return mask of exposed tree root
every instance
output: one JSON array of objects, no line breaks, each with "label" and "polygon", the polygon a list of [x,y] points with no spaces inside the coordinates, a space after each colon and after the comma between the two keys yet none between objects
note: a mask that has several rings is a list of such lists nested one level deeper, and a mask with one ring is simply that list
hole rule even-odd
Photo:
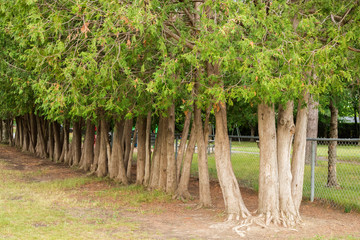
[{"label": "exposed tree root", "polygon": [[176,191],[173,197],[173,199],[177,199],[182,201],[185,202],[185,201],[193,199],[193,198],[190,193],[186,190],[184,191]]},{"label": "exposed tree root", "polygon": [[[253,229],[258,228],[263,229],[267,229],[277,232],[285,230],[286,231],[298,231],[293,226],[300,224],[302,221],[299,215],[295,215],[282,213],[281,212],[279,217],[273,216],[269,212],[265,214],[260,214],[256,216],[248,216],[244,218],[237,214],[229,214],[227,220],[224,222],[211,225],[210,228],[217,229],[231,229],[241,237],[245,237],[247,233]],[[240,221],[241,217],[244,220]]]},{"label": "exposed tree root", "polygon": [[280,212],[280,221],[284,228],[285,227],[292,227],[302,222],[302,220],[299,214],[300,213],[295,213],[295,214],[287,212],[281,211]]},{"label": "exposed tree root", "polygon": [[212,205],[205,205],[204,203],[201,203],[197,204],[197,205],[194,210],[198,210],[202,208],[210,208],[215,207],[211,204]]},{"label": "exposed tree root", "polygon": [[236,226],[232,227],[232,230],[237,233],[240,237],[245,237],[246,233],[250,231],[252,227],[256,226],[260,227],[264,229],[275,230],[273,231],[277,232],[284,228],[282,228],[279,223],[288,230],[293,231],[299,231],[294,228],[293,227],[301,222],[301,217],[300,219],[299,215],[295,216],[291,214],[292,215],[285,215],[284,213],[280,213],[280,217],[278,218],[272,216],[269,212],[265,214],[261,214],[257,216],[252,216],[247,218],[242,221]]}]

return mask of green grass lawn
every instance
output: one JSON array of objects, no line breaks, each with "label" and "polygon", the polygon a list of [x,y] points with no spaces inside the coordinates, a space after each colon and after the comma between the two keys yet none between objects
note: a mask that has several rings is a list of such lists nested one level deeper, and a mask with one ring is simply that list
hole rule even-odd
[{"label": "green grass lawn", "polygon": [[[106,189],[88,191],[82,187],[95,182],[104,183],[104,179],[85,176],[81,176],[62,179],[51,179],[43,181],[32,181],[42,174],[45,170],[22,172],[5,168],[8,164],[0,160],[0,239],[107,239],[147,239],[154,236],[141,229],[139,224],[129,219],[123,214],[121,209],[136,210],[138,205],[143,202],[164,201],[171,201],[171,197],[159,191],[148,192],[142,187],[138,186],[122,187],[110,186]],[[103,198],[110,199],[110,201],[102,201]]]},{"label": "green grass lawn", "polygon": [[[360,146],[358,145],[338,145],[337,148],[337,157],[338,161],[355,161],[359,163],[360,163]],[[328,155],[328,145],[318,145],[317,150],[317,152],[318,156],[325,157],[329,156]]]},{"label": "green grass lawn", "polygon": [[[327,145],[319,145],[317,149],[318,158],[319,158],[318,164],[315,169],[315,199],[322,199],[331,204],[338,206],[344,207],[347,212],[351,209],[360,211],[360,146],[337,146],[337,152],[339,161],[337,164],[337,178],[340,185],[338,189],[326,187],[327,177]],[[259,149],[256,143],[252,142],[232,142],[232,163],[235,174],[239,182],[242,186],[258,190],[259,160]],[[304,198],[310,199],[310,166],[306,164],[304,179]],[[210,177],[214,179],[217,178],[214,154],[208,154],[208,160]],[[195,154],[191,170],[193,175],[197,176],[197,154]]]}]

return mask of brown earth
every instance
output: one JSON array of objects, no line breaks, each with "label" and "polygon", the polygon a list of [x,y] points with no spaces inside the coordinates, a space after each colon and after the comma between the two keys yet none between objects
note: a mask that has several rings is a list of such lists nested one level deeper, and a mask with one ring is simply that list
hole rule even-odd
[{"label": "brown earth", "polygon": [[[252,225],[247,229],[244,237],[241,237],[231,228],[237,225],[228,225],[224,223],[225,215],[223,211],[224,205],[220,188],[217,182],[211,182],[211,190],[214,207],[209,209],[197,209],[198,198],[197,197],[198,181],[191,178],[190,191],[195,200],[185,202],[177,201],[162,203],[142,203],[139,210],[135,211],[131,211],[127,208],[115,210],[132,221],[141,225],[141,229],[149,233],[152,239],[306,239],[310,238],[321,239],[331,239],[335,238],[346,239],[360,239],[360,213],[344,213],[343,210],[329,208],[319,203],[312,203],[304,201],[301,208],[301,215],[304,222],[292,229],[274,226],[270,226],[265,228],[257,225]],[[79,176],[86,173],[79,170],[73,169],[61,164],[57,164],[47,160],[35,157],[31,154],[22,152],[15,148],[11,148],[0,144],[0,161],[5,161],[8,169],[19,171],[36,171],[47,168],[43,173],[24,180],[29,182],[40,181],[49,181],[53,180]],[[113,187],[109,180],[95,181],[80,187],[88,193],[86,196],[79,194],[73,197],[80,198],[96,199],[104,202],[110,203],[114,199],[96,196],[96,192]],[[255,211],[257,204],[257,195],[254,191],[242,188],[242,195],[247,206],[251,211]],[[85,209],[80,209],[81,214],[91,214]],[[0,172],[6,170],[0,168]],[[153,210],[161,210],[160,213]]]}]

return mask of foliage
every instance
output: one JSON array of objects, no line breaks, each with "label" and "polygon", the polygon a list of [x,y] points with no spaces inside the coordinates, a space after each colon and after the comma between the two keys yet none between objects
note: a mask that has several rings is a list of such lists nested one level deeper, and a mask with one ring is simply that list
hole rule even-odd
[{"label": "foliage", "polygon": [[[105,109],[108,115],[131,117],[146,113],[150,106],[157,112],[163,112],[174,101],[178,101],[177,107],[185,111],[194,99],[205,108],[219,100],[256,103],[262,101],[269,103],[283,103],[290,99],[297,99],[305,89],[317,96],[327,92],[329,96],[342,96],[345,88],[351,83],[358,85],[359,55],[355,50],[360,47],[357,24],[359,20],[358,2],[330,1],[326,3],[316,0],[302,2],[281,0],[270,3],[258,1],[207,0],[197,8],[191,1],[129,1],[115,2],[106,0],[93,2],[88,0],[70,1],[55,1],[41,0],[37,1],[19,0],[16,4],[3,0],[0,9],[2,58],[1,65],[1,94],[5,100],[1,110],[13,115],[19,115],[34,108],[51,119],[58,119],[82,117],[96,119],[99,109]],[[207,64],[219,65],[219,74],[215,77],[206,75]],[[197,94],[193,96],[194,81],[199,81],[200,88]]]}]

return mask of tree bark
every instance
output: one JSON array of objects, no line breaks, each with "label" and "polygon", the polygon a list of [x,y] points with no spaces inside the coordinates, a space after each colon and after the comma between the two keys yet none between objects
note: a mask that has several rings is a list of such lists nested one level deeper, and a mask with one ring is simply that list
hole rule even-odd
[{"label": "tree bark", "polygon": [[81,140],[82,136],[81,131],[81,120],[78,120],[73,122],[73,136],[71,144],[72,144],[72,148],[73,160],[71,164],[73,166],[78,166],[81,158]]},{"label": "tree bark", "polygon": [[149,111],[147,116],[146,123],[146,134],[145,139],[146,137],[145,148],[145,168],[144,185],[147,186],[149,185],[150,178],[151,162],[151,111]]},{"label": "tree bark", "polygon": [[11,118],[7,120],[7,126],[9,138],[9,146],[13,146],[14,145],[13,130],[13,119]]},{"label": "tree bark", "polygon": [[90,172],[93,173],[95,172],[98,166],[99,154],[100,154],[101,136],[101,120],[98,120],[98,123],[96,129],[96,133],[95,137],[96,137],[95,141],[94,156],[94,160],[91,166]]},{"label": "tree bark", "polygon": [[[15,140],[15,146],[19,147],[20,145],[20,141],[19,130],[20,132],[19,123],[19,119],[21,118],[17,117],[15,119],[16,125]],[[0,121],[0,133],[2,133],[1,125],[2,121]],[[0,142],[2,142],[2,134],[0,134]],[[36,118],[35,116],[35,120],[36,122]],[[38,138],[37,135],[36,138]]]},{"label": "tree bark", "polygon": [[128,180],[126,175],[126,171],[124,163],[124,147],[122,143],[122,134],[124,133],[124,129],[125,121],[116,121],[115,124],[113,143],[113,148],[111,156],[111,160],[109,164],[109,172],[110,178],[115,178],[119,181],[125,185],[127,185],[128,184]]},{"label": "tree bark", "polygon": [[180,145],[179,147],[176,162],[177,160],[177,179],[178,183],[180,181],[180,177],[181,165],[183,161],[185,151],[188,137],[189,133],[189,129],[191,121],[192,113],[192,111],[186,111],[185,114],[185,118],[184,125],[181,137]]},{"label": "tree bark", "polygon": [[293,147],[293,153],[291,169],[292,173],[292,196],[295,206],[296,210],[299,211],[302,199],[303,187],[303,183],[305,162],[306,140],[307,123],[308,115],[308,111],[307,107],[303,107],[304,105],[307,106],[309,98],[309,94],[307,92],[302,100],[301,98],[298,103],[298,108],[296,122],[295,135]]},{"label": "tree bark", "polygon": [[[4,142],[3,141],[3,121],[4,120],[0,119],[0,143]],[[16,121],[17,125],[18,126],[18,121]],[[16,128],[18,129],[18,127]]]},{"label": "tree bark", "polygon": [[269,106],[264,103],[258,104],[258,123],[260,143],[260,159],[259,182],[258,213],[265,215],[265,221],[267,225],[271,222],[278,224],[279,222],[279,190],[278,175],[277,152],[277,144],[275,120],[275,113],[274,106]]},{"label": "tree bark", "polygon": [[131,145],[131,147],[129,153],[128,159],[125,158],[126,161],[127,159],[127,163],[126,170],[127,168],[126,175],[129,182],[131,179],[131,172],[133,157],[133,153],[135,146],[135,145],[137,141],[137,128],[136,126],[134,131],[133,138]]},{"label": "tree bark", "polygon": [[176,163],[174,147],[175,127],[175,106],[174,104],[168,108],[168,121],[166,134],[167,134],[166,138],[167,146],[167,175],[166,192],[171,193],[175,193],[177,186],[177,178],[176,174],[177,172],[176,167]]},{"label": "tree bark", "polygon": [[37,138],[36,118],[34,114],[33,113],[29,113],[28,117],[29,121],[29,134],[30,132],[29,139],[30,141],[29,150],[31,153],[35,153],[36,152]]},{"label": "tree bark", "polygon": [[194,106],[194,116],[197,146],[198,156],[199,181],[199,192],[200,202],[203,206],[207,207],[211,206],[210,186],[209,179],[208,167],[207,156],[207,150],[205,147],[205,136],[203,130],[203,125],[201,117],[201,110],[195,103]]},{"label": "tree bark", "polygon": [[145,168],[146,148],[146,120],[143,116],[139,116],[137,120],[138,133],[137,150],[137,158],[136,179],[136,184],[141,185],[143,184],[145,173]]},{"label": "tree bark", "polygon": [[[255,136],[255,126],[253,125],[250,126],[250,130],[251,134],[250,132],[251,137],[253,137]],[[255,142],[255,140],[256,139],[252,138],[250,140],[250,142]]]},{"label": "tree bark", "polygon": [[[337,148],[337,141],[330,141],[328,147],[328,175],[327,186],[330,187],[338,187],[339,185],[337,181],[336,170],[336,166],[337,158],[336,154]],[[330,100],[330,106],[329,106],[331,114],[330,127],[330,138],[338,138],[338,122],[337,124],[338,116],[338,110],[336,106],[335,105],[333,100]]]},{"label": "tree bark", "polygon": [[63,127],[63,134],[62,132],[63,140],[62,151],[59,160],[59,162],[65,162],[65,157],[68,153],[69,155],[69,133],[70,125],[68,120],[64,120]]},{"label": "tree bark", "polygon": [[[38,143],[36,147],[36,153],[38,157],[44,158],[48,157],[47,154],[47,140],[45,135],[44,128],[45,128],[44,123],[40,117],[38,116],[36,116],[37,129],[38,135]],[[19,123],[19,128],[20,132],[22,131],[20,127],[22,125],[20,124]],[[21,136],[20,133],[19,136]]]},{"label": "tree bark", "polygon": [[89,171],[92,164],[94,160],[94,143],[95,131],[95,127],[93,123],[92,123],[90,119],[86,119],[86,128],[85,137],[84,141],[82,154],[80,162],[81,162],[80,167],[82,169],[85,171]]},{"label": "tree bark", "polygon": [[215,159],[216,163],[217,173],[222,191],[225,204],[226,211],[229,215],[230,220],[235,218],[237,219],[241,217],[245,218],[251,215],[244,203],[241,195],[239,186],[232,167],[230,152],[230,147],[229,138],[227,130],[227,126],[226,107],[225,103],[219,102],[215,110],[216,131],[215,136]]},{"label": "tree bark", "polygon": [[122,136],[122,142],[124,154],[124,160],[125,158],[124,165],[125,169],[127,169],[128,160],[130,155],[131,147],[131,138],[133,123],[133,119],[126,119],[125,122],[123,131]]},{"label": "tree bark", "polygon": [[54,133],[53,126],[52,122],[50,122],[46,121],[46,126],[48,129],[48,136],[49,136],[48,138],[47,147],[49,154],[50,161],[51,160],[53,160],[54,156]]},{"label": "tree bark", "polygon": [[119,166],[119,162],[124,160],[123,159],[123,148],[121,140],[122,140],[122,136],[124,127],[124,120],[119,121],[115,119],[115,124],[113,138],[113,142],[111,156],[109,160],[109,177],[113,179],[118,175]]},{"label": "tree bark", "polygon": [[163,128],[163,122],[164,120],[162,116],[160,116],[159,119],[159,123],[158,128],[159,130],[156,137],[154,149],[151,166],[151,170],[149,187],[152,189],[157,188],[158,186],[159,179],[160,173],[160,162],[161,142],[161,137],[162,133],[161,129]]},{"label": "tree bark", "polygon": [[286,105],[285,110],[280,104],[278,113],[277,136],[277,153],[279,184],[279,199],[280,219],[282,223],[285,227],[294,225],[298,220],[299,214],[295,207],[292,197],[292,187],[291,189],[292,177],[290,163],[292,142],[295,131],[295,127],[293,119],[293,101],[289,101]]},{"label": "tree bark", "polygon": [[204,123],[203,131],[204,137],[205,148],[206,152],[208,150],[208,146],[210,131],[210,124],[209,126],[210,120],[210,115],[212,107],[210,105],[206,110],[206,115]]},{"label": "tree bark", "polygon": [[[318,117],[319,119],[318,111],[318,107],[319,103],[313,100],[312,96],[309,100],[308,113],[308,120],[307,124],[306,137],[309,138],[317,138],[318,132]],[[312,143],[313,142],[309,141],[306,144],[306,155],[305,160],[306,164],[310,164],[311,163],[312,151]],[[315,151],[315,162],[316,164],[317,155]],[[315,142],[316,145],[315,149],[317,149],[317,142]]]},{"label": "tree bark", "polygon": [[[19,133],[19,146],[20,150],[22,148],[23,140],[23,125],[22,120],[23,122],[23,116],[19,116],[21,117],[18,117],[18,121]],[[3,122],[3,131],[1,133],[2,136],[4,136],[3,132],[4,130],[4,128],[5,126]],[[4,138],[3,139],[4,141]]]},{"label": "tree bark", "polygon": [[[226,105],[224,102],[220,101],[216,104],[215,113],[216,128],[215,139],[215,157],[217,172],[224,200],[226,211],[228,215],[228,219],[231,220],[235,218],[237,219],[241,217],[245,218],[251,215],[244,203],[241,194],[239,186],[232,167],[230,151],[230,147],[227,124]],[[212,75],[218,75],[219,73],[218,65],[213,65],[209,63],[207,69],[209,77]]]},{"label": "tree bark", "polygon": [[54,151],[53,160],[54,162],[58,162],[60,158],[62,148],[61,144],[60,135],[60,124],[56,122],[53,122],[52,124],[53,128],[54,140]]},{"label": "tree bark", "polygon": [[164,117],[160,116],[163,118],[163,124],[161,129],[159,125],[159,132],[161,132],[160,139],[160,170],[158,188],[161,190],[166,191],[167,177],[167,133],[168,123],[169,125],[168,117]]},{"label": "tree bark", "polygon": [[[23,139],[22,146],[22,151],[28,151],[29,149],[29,135],[28,120],[26,115],[25,115],[22,120],[22,127],[23,131],[22,132],[23,136],[22,141]],[[7,143],[9,138],[7,129],[5,127],[5,134],[6,132],[5,139]]]},{"label": "tree bark", "polygon": [[188,190],[189,181],[190,179],[191,165],[193,158],[195,147],[196,140],[195,121],[193,121],[188,146],[187,144],[186,152],[184,157],[184,161],[182,169],[182,171],[179,183],[178,188],[175,194],[175,198],[184,199],[188,199],[192,198]]},{"label": "tree bark", "polygon": [[107,175],[108,171],[107,146],[109,140],[108,139],[108,124],[105,118],[105,114],[103,110],[100,115],[101,126],[101,130],[100,132],[101,136],[98,162],[96,173],[98,177],[103,177]]}]

